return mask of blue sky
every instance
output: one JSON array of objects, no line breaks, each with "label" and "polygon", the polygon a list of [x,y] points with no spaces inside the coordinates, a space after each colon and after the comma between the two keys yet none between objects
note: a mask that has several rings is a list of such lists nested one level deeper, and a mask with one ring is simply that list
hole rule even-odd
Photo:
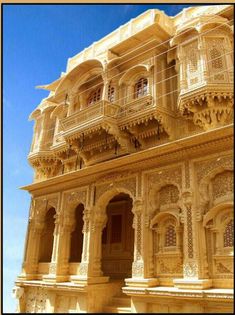
[{"label": "blue sky", "polygon": [[28,122],[28,116],[43,98],[47,96],[48,92],[35,89],[35,86],[50,83],[59,77],[61,72],[66,70],[66,60],[117,28],[148,9],[157,8],[164,11],[169,15],[174,15],[181,11],[185,5],[128,5],[3,5],[3,150],[3,268],[3,312],[14,312],[16,307],[15,300],[11,297],[11,293],[15,278],[20,272],[23,256],[24,240],[26,231],[30,201],[30,195],[26,192],[18,189],[18,187],[31,183],[33,178],[33,172],[27,161],[27,156],[30,147],[33,129],[33,122]]}]

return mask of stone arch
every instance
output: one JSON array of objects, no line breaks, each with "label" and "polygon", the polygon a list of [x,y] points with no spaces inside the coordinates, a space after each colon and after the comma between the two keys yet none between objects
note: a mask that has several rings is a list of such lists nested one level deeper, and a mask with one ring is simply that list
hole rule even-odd
[{"label": "stone arch", "polygon": [[130,196],[130,197],[133,201],[133,205],[135,201],[136,200],[132,193],[127,189],[123,187],[113,187],[101,195],[97,201],[95,206],[94,207],[94,211],[95,213],[99,213],[103,211],[103,215],[104,214],[106,210],[105,210],[110,200],[116,195],[120,193],[124,193]]},{"label": "stone arch", "polygon": [[233,202],[228,202],[221,204],[217,205],[211,209],[204,215],[203,220],[203,225],[204,227],[207,226],[208,223],[216,217],[218,213],[223,211],[227,209],[233,209]]},{"label": "stone arch", "polygon": [[[205,228],[206,238],[207,253],[209,272],[210,276],[215,280],[212,280],[221,283],[221,276],[226,276],[226,288],[233,287],[233,236],[232,227],[234,218],[233,211],[233,201],[229,202],[225,202],[221,204],[218,204],[211,208],[203,217],[203,227]],[[224,286],[223,281],[220,285]]]},{"label": "stone arch", "polygon": [[100,73],[103,72],[104,68],[104,66],[103,62],[98,59],[89,59],[91,60],[87,60],[79,64],[75,67],[67,74],[64,77],[61,81],[56,89],[55,94],[56,95],[67,89],[67,90],[72,88],[72,87],[71,81],[74,81],[74,78],[79,75],[80,76],[84,75],[84,73],[85,73],[91,69],[98,67],[100,68]]},{"label": "stone arch", "polygon": [[119,79],[119,86],[126,83],[130,84],[130,82],[132,82],[136,80],[141,76],[143,76],[143,75],[147,77],[149,76],[150,70],[152,66],[143,64],[139,64],[139,65],[134,66],[127,70],[123,76]]},{"label": "stone arch", "polygon": [[70,243],[69,262],[81,262],[83,246],[83,238],[84,220],[83,218],[85,209],[83,204],[82,203],[78,203],[76,207],[73,207],[72,220],[72,226],[70,239]]},{"label": "stone arch", "polygon": [[54,232],[55,228],[55,219],[56,211],[54,207],[48,207],[48,209],[45,214],[44,219],[44,223],[42,232],[40,238],[39,254],[39,258],[38,259],[39,263],[43,262],[44,263],[49,263],[51,260],[53,249]]},{"label": "stone arch", "polygon": [[131,272],[134,254],[134,236],[133,223],[134,219],[133,212],[133,205],[135,201],[133,194],[128,189],[121,187],[112,187],[101,195],[98,199],[93,209],[92,222],[93,251],[94,256],[93,273],[106,276],[113,278],[123,278],[131,276]]},{"label": "stone arch", "polygon": [[101,68],[97,67],[95,67],[86,72],[82,74],[73,86],[72,89],[72,93],[76,93],[80,86],[81,86],[88,80],[93,77],[94,77],[98,76],[102,74],[102,72]]},{"label": "stone arch", "polygon": [[198,184],[199,190],[199,195],[200,203],[203,205],[208,204],[209,200],[210,202],[209,193],[209,186],[212,179],[217,175],[224,172],[225,171],[233,171],[233,167],[228,167],[220,166],[207,173],[201,180]]},{"label": "stone arch", "polygon": [[167,211],[163,213],[159,213],[155,215],[153,219],[152,219],[150,224],[150,228],[151,228],[155,227],[153,226],[168,219],[169,218],[171,218],[175,220],[176,224],[176,226],[180,226],[180,222],[179,218],[175,213],[170,211]]},{"label": "stone arch", "polygon": [[54,208],[55,210],[55,215],[59,214],[58,213],[58,210],[57,203],[58,202],[57,198],[46,199],[48,198],[47,197],[43,198],[35,199],[35,203],[33,207],[32,215],[32,219],[38,221],[43,221],[45,216],[47,212],[50,208]]}]

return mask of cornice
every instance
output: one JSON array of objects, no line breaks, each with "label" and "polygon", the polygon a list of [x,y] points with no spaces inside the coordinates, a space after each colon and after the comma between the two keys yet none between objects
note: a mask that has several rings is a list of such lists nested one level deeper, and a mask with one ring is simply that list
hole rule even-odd
[{"label": "cornice", "polygon": [[124,156],[97,164],[78,170],[51,178],[46,180],[21,187],[20,188],[28,191],[34,195],[40,195],[44,193],[50,193],[71,188],[75,185],[79,185],[79,186],[92,183],[99,177],[110,172],[110,171],[117,172],[127,170],[138,171],[160,166],[185,159],[194,158],[233,149],[233,125],[229,125],[224,127],[219,128],[166,143],[153,148],[151,148]]},{"label": "cornice", "polygon": [[170,298],[174,297],[175,298],[199,299],[212,300],[210,299],[222,300],[226,300],[227,302],[231,301],[232,303],[234,297],[233,290],[231,289],[221,289],[213,290],[215,289],[201,290],[187,290],[171,287],[165,288],[167,287],[144,288],[129,287],[125,287],[124,289],[123,287],[123,292],[131,296],[137,296],[146,298],[153,297]]}]

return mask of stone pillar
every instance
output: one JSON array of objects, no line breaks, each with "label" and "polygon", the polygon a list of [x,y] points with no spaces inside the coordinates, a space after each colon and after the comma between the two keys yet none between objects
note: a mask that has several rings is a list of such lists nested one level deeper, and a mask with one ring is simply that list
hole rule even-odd
[{"label": "stone pillar", "polygon": [[207,83],[208,79],[210,82],[209,72],[207,56],[206,51],[206,47],[204,47],[203,43],[200,43],[199,46],[199,58],[200,56],[199,63],[199,73],[200,71],[198,78],[202,81],[206,81]]},{"label": "stone pillar", "polygon": [[102,100],[108,100],[108,93],[109,81],[106,79],[104,79],[103,86],[102,96]]},{"label": "stone pillar", "polygon": [[41,234],[43,230],[44,226],[44,222],[42,219],[36,218],[32,218],[34,219],[29,219],[28,228],[28,236],[27,247],[25,253],[25,258],[22,267],[22,272],[20,276],[18,276],[19,281],[20,280],[32,280],[37,279],[38,261]]},{"label": "stone pillar", "polygon": [[200,230],[196,215],[197,212],[193,200],[193,194],[189,188],[182,193],[182,208],[183,212],[184,234],[184,251],[183,274],[183,279],[174,279],[174,283],[176,287],[186,289],[202,289],[211,287],[212,283],[211,279],[202,279],[203,274],[200,272],[202,263],[201,261],[203,257],[200,257],[199,253],[200,251],[199,244],[199,238],[203,237],[204,233]]},{"label": "stone pillar", "polygon": [[179,61],[179,74],[180,88],[180,92],[186,89],[187,89],[188,84],[187,83],[187,75],[185,65],[185,61],[186,55],[182,52],[183,48],[182,47],[178,47],[177,49],[177,53]]},{"label": "stone pillar", "polygon": [[62,214],[57,214],[56,217],[54,235],[53,249],[51,261],[49,270],[49,274],[44,276],[43,279],[47,282],[60,282],[67,281],[69,277],[68,273],[69,265],[68,258],[69,260],[71,234],[74,228],[74,217],[70,214],[62,216]]},{"label": "stone pillar", "polygon": [[72,281],[79,284],[104,283],[109,281],[109,277],[103,276],[103,273],[101,269],[102,249],[102,231],[105,226],[107,221],[107,217],[105,213],[101,211],[102,209],[97,210],[93,211],[93,215],[92,220],[90,215],[91,211],[88,209],[84,209],[84,223],[83,234],[84,232],[83,244],[82,261],[80,266],[79,275],[72,277]]},{"label": "stone pillar", "polygon": [[153,286],[157,285],[157,279],[153,279],[154,275],[154,247],[153,232],[151,228],[150,230],[150,225],[151,215],[149,214],[145,214],[144,218],[143,227],[143,247],[144,267],[144,278],[149,280],[148,281],[148,286]]},{"label": "stone pillar", "polygon": [[42,114],[42,130],[40,136],[40,138],[38,140],[39,146],[39,150],[47,149],[46,143],[48,131],[48,123],[50,119],[50,116],[52,108],[46,108]]},{"label": "stone pillar", "polygon": [[83,241],[82,256],[80,265],[79,269],[79,273],[78,275],[74,275],[70,277],[71,280],[76,283],[78,282],[79,283],[83,281],[87,282],[86,281],[88,277],[89,255],[89,250],[90,230],[90,210],[89,208],[85,208],[83,212],[83,231],[82,229],[83,235]]},{"label": "stone pillar", "polygon": [[134,99],[135,95],[133,94],[135,93],[134,88],[131,84],[127,84],[126,87],[126,95],[124,104],[126,104],[130,102]]},{"label": "stone pillar", "polygon": [[[146,287],[156,285],[157,281],[156,279],[148,278],[149,272],[148,259],[149,253],[147,253],[146,248],[144,244],[149,241],[149,235],[146,230],[144,222],[144,204],[142,200],[138,199],[134,203],[132,211],[134,215],[133,226],[134,230],[134,260],[132,266],[132,278],[125,280],[126,285],[131,286],[135,286]],[[147,258],[145,261],[145,256]],[[149,246],[148,249],[149,251]]]},{"label": "stone pillar", "polygon": [[74,95],[71,95],[70,93],[69,97],[68,110],[67,116],[71,116],[74,112],[74,102],[75,104],[74,99]]}]

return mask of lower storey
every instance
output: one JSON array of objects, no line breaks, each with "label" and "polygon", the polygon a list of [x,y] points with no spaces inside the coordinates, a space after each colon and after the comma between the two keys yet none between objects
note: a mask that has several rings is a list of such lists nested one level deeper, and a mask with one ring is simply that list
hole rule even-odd
[{"label": "lower storey", "polygon": [[96,312],[101,313],[233,313],[233,289],[213,289],[215,288],[201,290],[181,289],[173,287],[153,287],[149,288],[125,286],[124,282],[120,280],[113,280],[107,283],[86,285],[74,284],[70,282],[60,283],[47,283],[40,281],[23,281],[17,282],[14,290],[15,296],[19,301],[18,312],[41,313],[41,312],[52,313],[92,313]]}]

